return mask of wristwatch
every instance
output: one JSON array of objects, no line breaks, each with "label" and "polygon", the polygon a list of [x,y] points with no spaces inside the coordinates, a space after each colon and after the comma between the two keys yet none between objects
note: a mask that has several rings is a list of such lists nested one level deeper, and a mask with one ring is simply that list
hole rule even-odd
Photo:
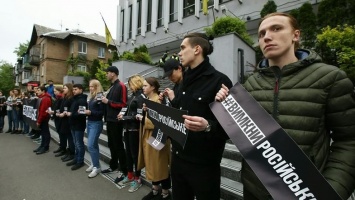
[{"label": "wristwatch", "polygon": [[204,131],[206,132],[210,132],[211,130],[211,125],[208,123]]}]

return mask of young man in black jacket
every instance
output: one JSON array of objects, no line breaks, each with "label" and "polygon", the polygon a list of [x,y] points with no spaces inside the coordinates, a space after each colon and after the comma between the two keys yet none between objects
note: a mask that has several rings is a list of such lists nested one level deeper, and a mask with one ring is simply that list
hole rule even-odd
[{"label": "young man in black jacket", "polygon": [[190,33],[185,36],[180,48],[179,56],[182,65],[188,68],[183,75],[182,85],[176,97],[177,102],[176,107],[183,110],[187,110],[189,115],[184,115],[186,128],[190,131],[184,148],[172,140],[173,146],[171,171],[173,198],[175,200],[194,200],[194,196],[198,199],[220,200],[220,164],[226,141],[229,138],[209,108],[209,104],[214,101],[215,96],[222,84],[231,87],[232,83],[228,77],[215,69],[210,63],[207,55],[213,53],[213,47],[210,40],[205,34],[199,33]]},{"label": "young man in black jacket", "polygon": [[128,172],[127,171],[126,154],[122,138],[123,131],[123,127],[122,122],[118,122],[117,116],[120,112],[123,107],[126,107],[127,103],[127,89],[123,82],[118,79],[119,72],[116,66],[111,66],[106,69],[106,73],[107,79],[111,82],[111,86],[108,90],[106,96],[102,97],[102,103],[106,104],[105,109],[104,118],[107,123],[107,127],[108,145],[110,150],[111,156],[110,164],[108,169],[103,170],[101,173],[110,173],[118,169],[118,161],[120,166],[123,176],[115,178],[115,183],[117,183],[124,179]]},{"label": "young man in black jacket", "polygon": [[69,123],[74,143],[75,147],[75,156],[74,160],[71,161],[66,164],[68,166],[72,166],[71,168],[72,170],[76,170],[84,166],[84,161],[85,149],[83,140],[84,136],[84,132],[86,127],[86,116],[85,114],[80,112],[82,110],[86,110],[87,106],[87,95],[83,93],[83,86],[80,84],[74,84],[73,87],[73,95],[74,93],[73,101],[69,110],[70,111],[65,114],[70,117],[69,118]]}]

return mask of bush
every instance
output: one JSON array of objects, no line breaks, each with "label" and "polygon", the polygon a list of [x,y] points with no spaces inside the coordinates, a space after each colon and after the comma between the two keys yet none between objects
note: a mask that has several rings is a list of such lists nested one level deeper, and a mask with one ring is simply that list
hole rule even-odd
[{"label": "bush", "polygon": [[223,35],[230,33],[236,33],[246,42],[251,45],[253,45],[253,41],[249,35],[246,30],[245,22],[244,22],[238,18],[226,16],[227,17],[222,17],[217,19],[212,25],[213,26],[205,28],[206,33],[207,35],[211,35],[215,37]]}]

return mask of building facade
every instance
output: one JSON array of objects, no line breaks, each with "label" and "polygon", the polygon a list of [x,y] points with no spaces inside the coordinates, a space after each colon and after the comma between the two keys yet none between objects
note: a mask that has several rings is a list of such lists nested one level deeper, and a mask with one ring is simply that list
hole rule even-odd
[{"label": "building facade", "polygon": [[[245,21],[248,32],[257,43],[257,29],[260,17],[260,12],[268,0],[208,0],[208,14],[204,15],[202,11],[202,0],[151,0],[147,1],[143,0],[120,0],[117,9],[117,25],[116,38],[119,52],[132,50],[137,46],[144,44],[148,47],[151,56],[155,62],[167,51],[172,52],[178,52],[180,44],[184,35],[190,32],[203,32],[205,27],[210,27],[217,18],[228,15],[237,17]],[[319,0],[273,0],[277,6],[277,11],[282,12],[286,12],[298,8],[308,1],[315,6],[321,1]]]},{"label": "building facade", "polygon": [[109,50],[115,49],[113,45],[107,47],[105,37],[95,34],[88,34],[78,30],[71,30],[61,31],[42,26],[35,24],[33,30],[27,52],[26,52],[21,63],[17,65],[17,73],[16,82],[18,86],[25,86],[32,83],[45,84],[48,80],[52,80],[56,84],[63,84],[63,77],[67,75],[69,71],[88,71],[94,59],[106,62],[113,56]]}]

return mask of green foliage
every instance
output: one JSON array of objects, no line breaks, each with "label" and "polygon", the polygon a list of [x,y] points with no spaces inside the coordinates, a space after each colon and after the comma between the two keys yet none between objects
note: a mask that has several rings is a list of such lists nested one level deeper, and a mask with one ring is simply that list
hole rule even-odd
[{"label": "green foliage", "polygon": [[119,57],[123,60],[129,60],[133,61],[138,62],[149,64],[152,64],[151,58],[148,51],[147,47],[144,45],[142,45],[137,48],[135,48],[133,52],[128,51],[124,51],[121,57]]},{"label": "green foliage", "polygon": [[246,30],[245,22],[244,22],[238,18],[227,16],[226,17],[222,17],[217,19],[212,25],[211,27],[208,27],[204,29],[207,35],[211,35],[215,37],[227,34],[228,33],[236,33],[248,43],[248,44],[253,45],[253,41],[249,35]]},{"label": "green foliage", "polygon": [[104,71],[109,65],[101,61],[100,60],[99,65],[97,71],[97,73],[95,75],[96,79],[100,82],[104,90],[107,90],[110,86],[111,85],[109,81],[107,80],[106,76],[106,72]]},{"label": "green foliage", "polygon": [[112,65],[112,62],[120,60],[119,59],[118,52],[116,51],[113,52],[113,57],[111,63]]},{"label": "green foliage", "polygon": [[277,12],[277,7],[274,1],[273,0],[269,0],[264,6],[260,13],[261,17],[263,17],[267,15],[268,14],[272,13]]},{"label": "green foliage", "polygon": [[71,76],[80,76],[84,78],[84,84],[83,82],[84,90],[89,88],[89,82],[92,78],[89,72],[79,71],[75,71],[73,72],[68,72],[68,75]]},{"label": "green foliage", "polygon": [[94,59],[90,68],[89,73],[90,74],[90,78],[95,78],[95,74],[97,73],[98,69],[100,66],[100,61],[98,59]]},{"label": "green foliage", "polygon": [[19,46],[15,48],[16,49],[12,52],[16,54],[18,58],[22,57],[24,53],[26,53],[27,50],[29,45],[29,41],[28,40],[24,43],[19,43]]},{"label": "green foliage", "polygon": [[355,4],[354,0],[322,0],[319,5],[318,10],[318,26],[321,28],[328,26],[332,27],[330,28],[334,28],[339,25],[344,24],[355,25]]},{"label": "green foliage", "polygon": [[80,56],[75,56],[71,55],[67,60],[68,67],[71,66],[71,73],[75,73],[73,72],[77,71],[77,68],[79,64],[84,64],[82,63],[86,64],[87,60],[84,57]]},{"label": "green foliage", "polygon": [[[354,50],[355,42],[355,26],[345,25],[343,26],[337,26],[336,28],[332,28],[329,26],[323,29],[322,28],[322,33],[317,36],[318,44],[322,46],[324,50],[326,48],[331,50],[330,53],[334,55],[333,59],[335,60],[336,66],[338,66],[347,73],[350,79],[355,83],[355,48]],[[320,55],[323,57],[324,59],[324,55]]]},{"label": "green foliage", "polygon": [[4,61],[0,61],[0,90],[2,90],[3,94],[3,95],[8,96],[10,90],[11,90],[15,87],[13,75],[13,70],[12,65]]},{"label": "green foliage", "polygon": [[316,20],[316,16],[313,11],[312,5],[308,2],[304,4],[299,8],[299,12],[297,18],[296,18],[299,24],[301,31],[301,39],[302,41],[301,46],[302,48],[311,49],[315,47],[315,43],[317,32],[316,28],[317,24]]}]

